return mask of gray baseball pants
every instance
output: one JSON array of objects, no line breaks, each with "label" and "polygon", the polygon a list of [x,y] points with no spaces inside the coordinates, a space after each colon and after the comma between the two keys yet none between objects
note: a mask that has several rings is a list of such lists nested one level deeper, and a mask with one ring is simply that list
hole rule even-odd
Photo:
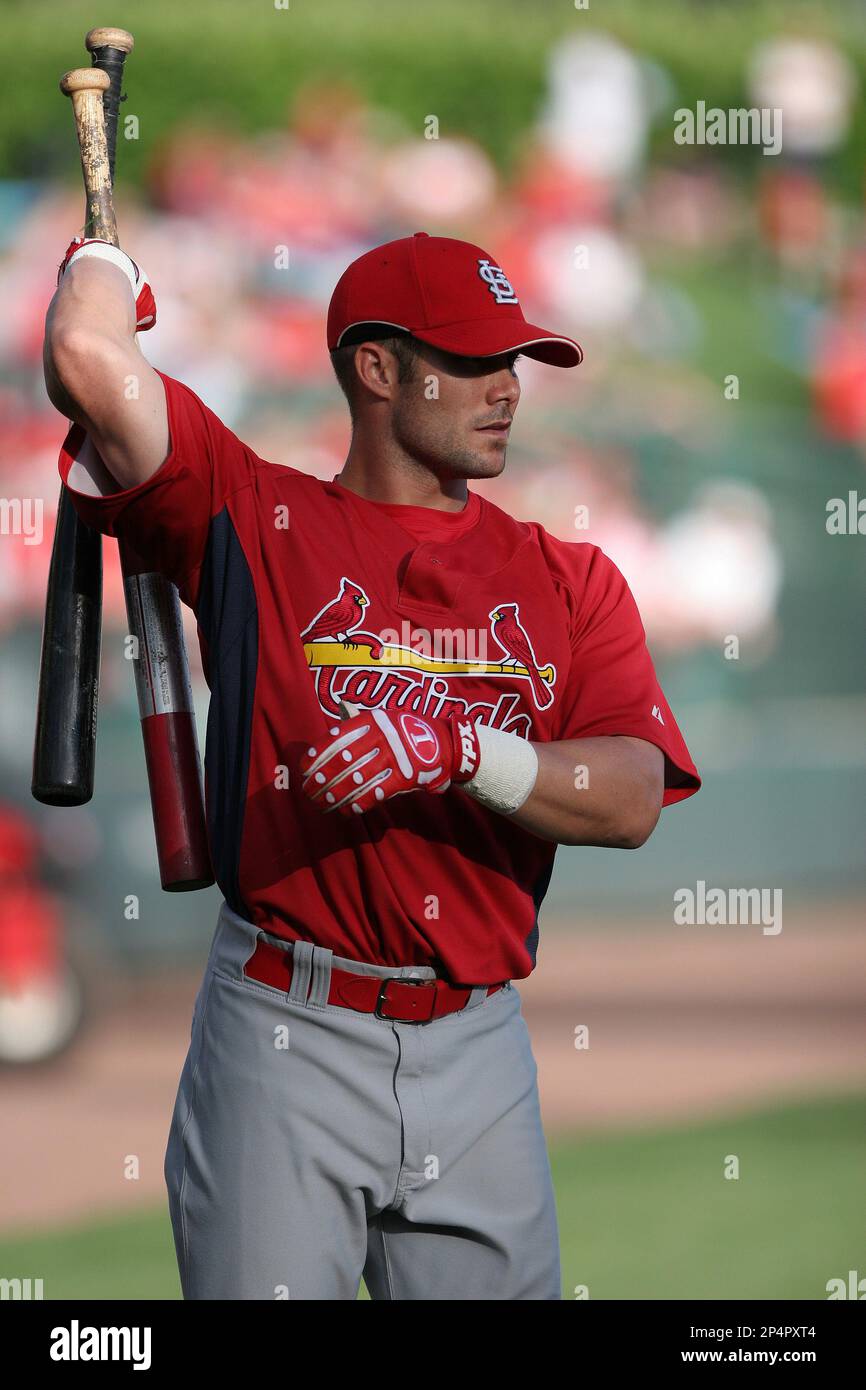
[{"label": "gray baseball pants", "polygon": [[308,943],[278,943],[293,952],[293,975],[289,992],[246,978],[242,970],[262,932],[223,903],[193,1015],[190,1046],[182,1072],[165,1157],[165,1177],[183,1295],[189,1300],[355,1300],[362,1275],[373,1300],[549,1300],[561,1298],[556,1212],[537,1094],[536,1069],[517,991],[511,984],[490,995],[478,988],[462,1011],[425,1024],[395,1022],[327,1003],[331,964],[361,974],[423,978],[434,975],[430,967],[387,968],[344,960]]}]

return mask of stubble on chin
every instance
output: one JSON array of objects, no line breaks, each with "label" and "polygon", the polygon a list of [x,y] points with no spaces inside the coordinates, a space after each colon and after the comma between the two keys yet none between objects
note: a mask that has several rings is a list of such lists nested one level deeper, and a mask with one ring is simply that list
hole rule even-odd
[{"label": "stubble on chin", "polygon": [[503,471],[506,463],[507,447],[493,452],[470,450],[465,452],[461,461],[461,471],[453,476],[461,476],[470,479],[481,479],[498,477]]}]

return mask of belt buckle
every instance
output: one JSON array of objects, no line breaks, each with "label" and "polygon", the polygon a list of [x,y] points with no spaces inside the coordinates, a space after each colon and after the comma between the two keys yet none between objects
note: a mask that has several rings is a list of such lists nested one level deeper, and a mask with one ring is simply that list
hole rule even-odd
[{"label": "belt buckle", "polygon": [[[396,1021],[414,1024],[423,1024],[432,1021],[432,1011],[435,1006],[436,993],[434,980],[411,978],[402,978],[398,976],[385,978],[380,987],[373,1012],[375,1016],[386,1021]],[[383,1006],[387,1001],[387,992],[388,986],[395,983],[417,987],[426,986],[430,988],[432,993],[431,1012],[430,1017],[423,1019],[401,1018],[385,1014],[381,1011]]]}]

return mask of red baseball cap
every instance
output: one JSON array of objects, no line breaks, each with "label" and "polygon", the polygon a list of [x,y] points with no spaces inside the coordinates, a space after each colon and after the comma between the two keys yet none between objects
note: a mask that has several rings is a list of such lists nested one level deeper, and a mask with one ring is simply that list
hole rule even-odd
[{"label": "red baseball cap", "polygon": [[482,248],[461,240],[418,233],[381,245],[352,262],[338,281],[330,301],[327,325],[328,350],[394,329],[406,331],[427,344],[461,356],[483,357],[518,350],[531,357],[559,367],[577,366],[583,359],[583,350],[574,340],[526,322],[515,291],[499,266]]}]

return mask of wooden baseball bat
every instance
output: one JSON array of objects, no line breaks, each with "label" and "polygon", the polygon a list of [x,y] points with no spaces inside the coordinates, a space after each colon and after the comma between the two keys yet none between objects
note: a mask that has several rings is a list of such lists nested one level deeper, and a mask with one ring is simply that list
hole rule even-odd
[{"label": "wooden baseball bat", "polygon": [[[48,805],[71,806],[87,803],[92,797],[94,782],[102,612],[102,537],[77,515],[66,488],[61,486],[46,596],[41,649],[31,789],[34,798]],[[131,34],[121,29],[92,29],[84,39],[94,66],[108,76],[102,94],[108,152],[109,187],[113,179],[117,126],[124,62],[135,43]],[[94,236],[89,204],[85,215],[85,236]]]},{"label": "wooden baseball bat", "polygon": [[[201,771],[187,658],[183,638],[179,598],[176,588],[163,576],[149,572],[130,544],[121,540],[120,551],[130,631],[137,643],[136,680],[162,887],[167,891],[186,891],[209,886],[213,881],[206,836]],[[109,86],[109,75],[96,67],[69,71],[61,81],[61,89],[72,101],[80,147],[88,211],[88,234],[118,244],[102,96]]]}]

